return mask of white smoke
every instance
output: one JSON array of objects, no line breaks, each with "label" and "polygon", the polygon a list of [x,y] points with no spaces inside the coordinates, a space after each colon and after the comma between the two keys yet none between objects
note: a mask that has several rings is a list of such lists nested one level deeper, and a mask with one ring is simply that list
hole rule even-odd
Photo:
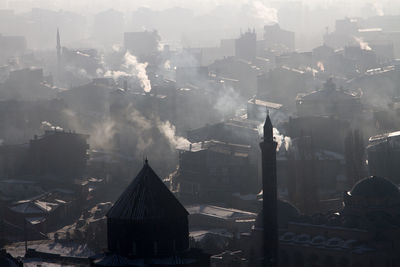
[{"label": "white smoke", "polygon": [[370,46],[369,46],[367,42],[365,42],[362,38],[358,37],[356,37],[354,36],[355,41],[357,42],[362,50],[372,50]]},{"label": "white smoke", "polygon": [[113,44],[112,46],[112,50],[115,52],[121,52],[122,50],[122,46],[119,44]]},{"label": "white smoke", "polygon": [[183,137],[177,136],[176,135],[176,129],[174,125],[173,125],[168,121],[164,122],[160,122],[158,125],[158,128],[162,134],[166,137],[172,147],[175,148],[179,147],[180,148],[185,147],[189,147],[190,145],[190,141]]},{"label": "white smoke", "polygon": [[238,92],[235,91],[232,87],[228,86],[223,86],[221,90],[218,93],[216,97],[216,101],[214,107],[221,115],[225,116],[229,115],[233,115],[243,102]]},{"label": "white smoke", "polygon": [[112,71],[108,70],[104,75],[104,77],[110,78],[114,78],[112,79],[117,80],[122,77],[130,77],[131,75],[123,71]]},{"label": "white smoke", "polygon": [[[289,151],[289,149],[291,145],[291,138],[282,134],[280,134],[279,130],[275,128],[273,128],[273,136],[276,143],[277,141],[277,147],[276,151],[280,151],[282,144],[286,151]],[[261,123],[257,128],[259,135],[259,136],[263,136],[263,129],[264,123]]]},{"label": "white smoke", "polygon": [[151,84],[147,74],[146,69],[148,64],[147,62],[143,63],[138,62],[137,58],[129,53],[130,52],[126,52],[125,57],[124,55],[125,62],[123,66],[132,71],[130,72],[139,79],[141,83],[141,85],[145,92],[147,92],[147,93],[151,91]]},{"label": "white smoke", "polygon": [[320,61],[318,61],[317,64],[317,66],[321,72],[324,72],[325,70],[324,64]]},{"label": "white smoke", "polygon": [[59,126],[53,126],[50,122],[46,121],[42,121],[41,124],[40,128],[43,130],[52,130],[63,131],[63,128]]},{"label": "white smoke", "polygon": [[384,16],[383,6],[382,3],[378,2],[374,2],[372,6],[376,13],[376,15],[380,16]]},{"label": "white smoke", "polygon": [[85,69],[71,65],[68,65],[64,66],[65,71],[72,73],[76,78],[83,80],[89,81],[95,77],[92,77]]},{"label": "white smoke", "polygon": [[[143,89],[147,93],[151,91],[151,83],[148,77],[146,69],[148,65],[148,62],[143,63],[139,62],[136,57],[128,52],[126,52],[123,58],[123,63],[120,70],[108,70],[104,73],[104,77],[109,77],[117,80],[122,77],[130,78],[136,78],[140,81],[140,85]],[[116,49],[116,52],[119,51],[117,46],[114,45],[112,50]]]},{"label": "white smoke", "polygon": [[257,1],[252,2],[252,7],[254,14],[254,16],[258,19],[262,20],[264,24],[268,24],[269,25],[278,23],[278,13],[277,9],[269,7],[268,7],[263,3],[262,2],[257,0]]},{"label": "white smoke", "polygon": [[113,139],[116,132],[115,126],[115,122],[109,118],[94,124],[93,126],[93,130],[90,136],[90,138],[91,146],[107,150],[107,149],[111,149],[113,145]]},{"label": "white smoke", "polygon": [[168,70],[172,69],[171,68],[171,64],[170,60],[166,60],[164,64],[164,68]]}]

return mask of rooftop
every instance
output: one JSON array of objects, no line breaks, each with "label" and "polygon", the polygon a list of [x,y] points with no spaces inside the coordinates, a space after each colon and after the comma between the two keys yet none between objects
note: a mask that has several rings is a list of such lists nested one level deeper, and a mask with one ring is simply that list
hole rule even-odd
[{"label": "rooftop", "polygon": [[136,177],[122,194],[111,209],[108,211],[107,216],[110,219],[116,219],[132,221],[147,221],[162,220],[170,218],[177,218],[189,215],[187,211],[166,186],[150,166],[146,160],[142,169]]}]

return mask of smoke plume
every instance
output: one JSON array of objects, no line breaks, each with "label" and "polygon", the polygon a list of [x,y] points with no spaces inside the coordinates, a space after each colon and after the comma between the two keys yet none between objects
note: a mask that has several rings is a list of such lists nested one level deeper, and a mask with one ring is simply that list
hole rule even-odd
[{"label": "smoke plume", "polygon": [[143,63],[139,62],[136,57],[128,52],[126,52],[123,58],[123,63],[120,70],[109,70],[105,72],[104,76],[114,78],[112,79],[117,80],[122,77],[129,77],[138,79],[143,90],[147,93],[151,91],[151,83],[148,77],[146,69],[148,64],[147,62]]},{"label": "smoke plume", "polygon": [[160,122],[158,125],[158,128],[162,134],[166,137],[170,144],[172,148],[183,147],[189,147],[190,143],[190,141],[183,137],[177,136],[176,135],[176,129],[174,125],[173,125],[168,121],[164,122]]},{"label": "smoke plume", "polygon": [[358,37],[354,37],[355,40],[359,45],[362,50],[371,50],[371,48],[368,44],[368,43],[363,40],[363,39]]},{"label": "smoke plume", "polygon": [[262,20],[264,24],[265,24],[269,25],[278,23],[278,13],[277,9],[269,7],[268,7],[260,1],[254,1],[252,4],[253,11],[256,18]]}]

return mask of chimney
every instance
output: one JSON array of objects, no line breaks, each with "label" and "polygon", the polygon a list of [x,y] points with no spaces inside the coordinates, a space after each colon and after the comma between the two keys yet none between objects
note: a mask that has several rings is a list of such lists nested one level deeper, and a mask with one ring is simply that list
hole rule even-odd
[{"label": "chimney", "polygon": [[269,112],[267,110],[267,115],[264,126],[264,136],[260,145],[262,157],[262,176],[263,198],[263,249],[264,259],[263,266],[274,267],[278,266],[278,234],[277,211],[277,187],[276,164],[276,152],[277,144],[273,138],[273,127],[269,116]]}]

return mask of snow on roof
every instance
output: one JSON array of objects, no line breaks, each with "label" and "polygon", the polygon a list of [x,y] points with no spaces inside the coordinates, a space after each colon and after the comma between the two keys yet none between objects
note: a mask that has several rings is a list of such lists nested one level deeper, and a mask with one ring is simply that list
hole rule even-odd
[{"label": "snow on roof", "polygon": [[74,267],[74,265],[67,265],[64,263],[56,263],[44,262],[44,260],[39,258],[27,258],[29,259],[24,259],[23,264],[23,266],[28,267],[35,267],[39,266],[44,267]]},{"label": "snow on roof", "polygon": [[252,98],[248,102],[249,104],[253,104],[270,108],[279,110],[280,109],[282,108],[282,104],[270,102]]},{"label": "snow on roof", "polygon": [[6,180],[0,180],[0,183],[15,184],[37,184],[37,182],[33,181],[24,180],[12,179],[8,179]]},{"label": "snow on roof", "polygon": [[[58,254],[62,256],[67,257],[87,258],[94,255],[94,252],[85,244],[79,244],[72,241],[65,241],[43,240],[38,241],[32,241],[28,242],[28,248],[33,249],[39,252],[45,253]],[[7,250],[12,256],[17,257],[19,256],[22,257],[25,255],[25,246],[23,241],[18,243],[14,243],[11,245],[7,246]]]},{"label": "snow on roof", "polygon": [[195,241],[199,241],[203,239],[206,236],[212,234],[210,235],[215,235],[222,236],[228,238],[232,238],[233,236],[233,234],[225,229],[221,229],[217,228],[219,229],[206,229],[208,230],[200,229],[196,229],[192,231],[190,231],[189,235],[195,239]]},{"label": "snow on roof", "polygon": [[18,213],[29,214],[44,214],[45,212],[45,211],[31,202],[24,202],[26,203],[18,204],[16,206],[9,208],[13,211]]},{"label": "snow on roof", "polygon": [[142,259],[144,258],[135,259],[131,259],[115,254],[101,254],[91,258],[94,258],[94,263],[99,266],[144,266],[151,265],[149,266],[158,265],[167,266],[184,265],[188,265],[197,261],[195,259],[187,258],[182,258],[178,256],[169,257],[165,258],[150,258]]},{"label": "snow on roof", "polygon": [[358,32],[382,32],[382,28],[365,28],[363,29],[358,29]]},{"label": "snow on roof", "polygon": [[33,217],[31,218],[30,218],[25,219],[33,225],[39,224],[45,221],[47,219],[44,217]]},{"label": "snow on roof", "polygon": [[205,150],[209,150],[215,152],[223,154],[230,154],[239,157],[247,157],[250,149],[250,145],[246,145],[227,143],[215,140],[208,140],[208,141],[193,143],[191,145],[187,146],[180,146],[176,148],[179,150],[194,152],[197,152]]},{"label": "snow on roof", "polygon": [[37,200],[37,201],[34,202],[35,205],[39,207],[43,210],[47,212],[49,212],[53,210],[59,206],[58,204],[54,203],[53,203],[42,201]]},{"label": "snow on roof", "polygon": [[382,141],[389,138],[399,137],[400,135],[400,131],[396,131],[394,132],[386,133],[370,137],[369,140],[369,142]]},{"label": "snow on roof", "polygon": [[199,214],[201,214],[207,216],[215,217],[226,220],[247,219],[255,219],[257,215],[256,213],[249,212],[236,209],[225,208],[216,206],[208,205],[193,205],[186,207],[186,208],[190,215]]}]

